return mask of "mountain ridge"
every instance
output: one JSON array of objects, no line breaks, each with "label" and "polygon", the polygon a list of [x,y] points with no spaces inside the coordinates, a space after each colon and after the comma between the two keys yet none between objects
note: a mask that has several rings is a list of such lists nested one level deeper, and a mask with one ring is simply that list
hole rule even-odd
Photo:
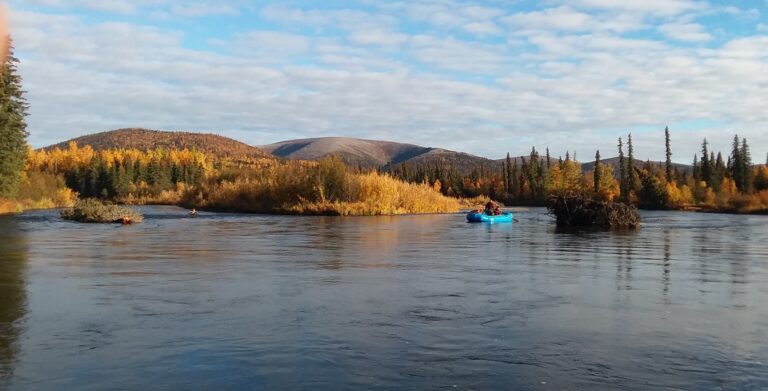
[{"label": "mountain ridge", "polygon": [[[459,168],[463,172],[477,169],[501,171],[505,158],[491,159],[457,151],[434,147],[426,147],[414,144],[391,141],[344,137],[322,137],[287,140],[265,145],[254,146],[223,136],[212,133],[202,133],[182,131],[164,131],[139,128],[124,128],[80,136],[42,149],[67,148],[70,142],[76,142],[81,146],[89,145],[96,150],[130,148],[142,150],[184,148],[197,150],[222,156],[275,157],[284,159],[307,160],[316,160],[332,155],[340,157],[348,165],[369,168],[377,168],[393,165],[409,164],[414,165],[431,165],[444,164]],[[618,157],[602,159],[603,164],[609,164],[618,172]],[[674,167],[681,171],[690,171],[692,166],[673,162]],[[520,167],[524,159],[529,160],[529,155],[510,157]],[[594,166],[594,161],[581,162],[584,171],[590,171]],[[652,166],[663,168],[665,162],[651,161]],[[636,166],[642,167],[647,161],[635,159]],[[556,158],[551,158],[552,163],[558,162]],[[539,158],[545,160],[544,155]]]},{"label": "mountain ridge", "polygon": [[119,149],[136,149],[144,151],[160,148],[167,149],[192,149],[220,156],[263,157],[272,157],[267,152],[239,141],[223,136],[211,133],[202,133],[182,131],[165,131],[140,128],[123,128],[114,130],[99,132],[81,136],[59,143],[48,146],[40,149],[47,150],[57,148],[66,149],[71,142],[75,142],[80,146],[90,145],[94,150]]}]

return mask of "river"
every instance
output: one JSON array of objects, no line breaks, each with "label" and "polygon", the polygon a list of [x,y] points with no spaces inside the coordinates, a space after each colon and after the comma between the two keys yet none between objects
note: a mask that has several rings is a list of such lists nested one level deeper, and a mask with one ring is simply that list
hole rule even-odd
[{"label": "river", "polygon": [[541,208],[517,212],[517,224],[468,224],[462,215],[379,217],[292,217],[203,213],[194,219],[175,207],[144,207],[145,224],[130,226],[83,225],[59,220],[54,210],[0,217],[0,389],[18,390],[63,389],[293,389],[316,390],[365,389],[629,389],[768,389],[768,216],[742,216],[672,212],[643,212],[643,227],[635,232],[558,232]]}]

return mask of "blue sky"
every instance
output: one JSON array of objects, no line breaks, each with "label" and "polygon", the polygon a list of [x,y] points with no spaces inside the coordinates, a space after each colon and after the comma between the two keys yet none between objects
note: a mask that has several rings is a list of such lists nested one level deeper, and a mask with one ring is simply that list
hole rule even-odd
[{"label": "blue sky", "polygon": [[32,0],[10,0],[12,30],[30,104],[30,142],[39,147],[83,134],[123,127],[215,132],[257,145],[291,138],[341,136],[392,140],[453,149],[490,157],[527,153],[532,145],[563,155],[568,148],[585,161],[599,148],[604,156],[613,156],[617,138],[632,131],[638,158],[662,158],[664,125],[671,127],[676,161],[689,162],[705,136],[716,149],[727,150],[734,133],[750,139],[755,160],[762,161],[768,148],[768,1],[630,0],[461,1],[457,0],[374,1],[308,1]]}]

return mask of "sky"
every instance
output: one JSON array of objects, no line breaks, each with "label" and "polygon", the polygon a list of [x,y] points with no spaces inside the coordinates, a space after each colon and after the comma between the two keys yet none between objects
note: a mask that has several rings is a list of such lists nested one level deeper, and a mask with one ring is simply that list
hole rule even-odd
[{"label": "sky", "polygon": [[715,150],[729,151],[734,133],[749,140],[755,162],[763,162],[768,151],[768,0],[718,1],[680,0],[459,0],[361,1],[131,0],[8,0],[14,43],[30,107],[29,121],[30,143],[37,148],[85,134],[125,127],[215,132],[256,146],[294,138],[333,136],[380,139],[451,149],[493,158],[549,147],[555,156],[576,152],[578,160],[591,160],[598,148],[604,158],[616,155],[617,138],[632,133],[637,159],[663,159],[664,126],[670,126],[674,161],[689,164],[705,136]]}]

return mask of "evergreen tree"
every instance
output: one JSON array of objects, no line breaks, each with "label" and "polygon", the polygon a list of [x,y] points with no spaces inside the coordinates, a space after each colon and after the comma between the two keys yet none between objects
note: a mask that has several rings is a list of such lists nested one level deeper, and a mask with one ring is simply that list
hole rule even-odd
[{"label": "evergreen tree", "polygon": [[519,197],[520,190],[519,179],[519,174],[518,170],[517,159],[515,159],[511,168],[509,182],[510,180],[510,192],[513,197]]},{"label": "evergreen tree", "polygon": [[742,139],[742,146],[741,153],[743,161],[744,182],[742,188],[739,188],[739,190],[745,193],[749,193],[752,191],[753,177],[754,177],[752,160],[746,138]]},{"label": "evergreen tree", "polygon": [[729,172],[730,176],[734,181],[738,190],[745,193],[750,192],[753,184],[753,171],[751,157],[746,138],[739,142],[738,135],[735,135],[732,147],[731,158],[732,163]]},{"label": "evergreen tree", "polygon": [[17,65],[19,61],[14,57],[10,38],[0,38],[8,40],[9,51],[0,70],[0,197],[13,197],[17,192],[22,170],[26,162],[27,150],[27,135],[25,118],[27,114],[27,106],[22,88],[22,79],[17,73]]},{"label": "evergreen tree", "polygon": [[719,151],[716,158],[715,158],[713,153],[710,154],[711,159],[715,162],[713,167],[712,182],[712,186],[714,191],[719,192],[721,188],[721,185],[725,176],[726,171],[726,167],[721,153]]},{"label": "evergreen tree", "polygon": [[600,187],[601,179],[600,175],[601,171],[601,168],[600,153],[598,149],[595,156],[594,174],[593,172],[594,178],[593,176],[594,182],[594,192],[597,194],[601,193],[600,192]]},{"label": "evergreen tree", "polygon": [[665,141],[666,153],[665,170],[666,180],[668,183],[672,182],[673,177],[672,174],[672,159],[671,161],[672,156],[671,147],[669,127],[665,127]]},{"label": "evergreen tree", "polygon": [[697,182],[701,181],[701,175],[700,166],[698,162],[698,158],[697,154],[695,154],[692,166],[693,168],[693,173],[692,175],[694,180]]},{"label": "evergreen tree", "polygon": [[621,136],[618,141],[619,163],[619,173],[620,195],[620,199],[626,202],[629,198],[627,182],[627,171],[626,162],[624,157],[623,144]]},{"label": "evergreen tree", "polygon": [[636,169],[633,148],[632,137],[629,133],[627,142],[628,154],[628,168],[627,166],[628,183],[627,185],[630,192],[637,192],[640,186],[639,180]]},{"label": "evergreen tree", "polygon": [[512,170],[511,157],[508,151],[506,159],[506,176],[505,181],[507,188],[507,193],[513,193],[512,190],[512,185],[513,179]]},{"label": "evergreen tree", "polygon": [[732,145],[732,149],[730,159],[729,172],[730,176],[734,181],[736,185],[739,189],[743,187],[744,175],[743,168],[741,151],[740,146],[739,139],[738,135],[734,135],[734,139]]},{"label": "evergreen tree", "polygon": [[701,173],[701,180],[707,183],[710,187],[712,183],[712,164],[710,160],[710,155],[708,149],[708,143],[705,137],[702,144]]},{"label": "evergreen tree", "polygon": [[640,207],[644,209],[650,209],[657,210],[666,208],[666,190],[661,180],[649,172],[646,172],[642,181],[642,184],[640,192]]}]

